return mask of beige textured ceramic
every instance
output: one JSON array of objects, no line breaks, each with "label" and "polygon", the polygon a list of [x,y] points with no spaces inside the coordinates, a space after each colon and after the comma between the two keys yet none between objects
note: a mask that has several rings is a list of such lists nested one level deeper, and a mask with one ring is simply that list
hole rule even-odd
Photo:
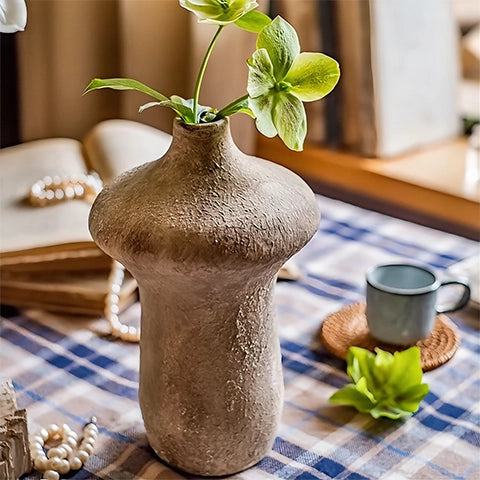
[{"label": "beige textured ceramic", "polygon": [[93,238],[104,251],[125,265],[138,281],[142,308],[139,400],[148,437],[152,447],[163,460],[175,467],[197,475],[225,475],[245,469],[262,459],[271,448],[279,422],[283,398],[283,384],[280,351],[272,301],[277,272],[286,260],[307,243],[318,227],[319,211],[312,191],[299,177],[279,165],[243,154],[232,141],[227,119],[212,124],[194,125],[174,124],[172,145],[163,158],[126,173],[101,192],[91,210],[90,227]]}]

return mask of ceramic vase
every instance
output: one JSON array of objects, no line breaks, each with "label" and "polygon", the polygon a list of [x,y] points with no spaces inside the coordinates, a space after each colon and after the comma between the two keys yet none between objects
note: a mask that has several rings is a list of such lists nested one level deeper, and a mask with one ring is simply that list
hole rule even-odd
[{"label": "ceramic vase", "polygon": [[91,210],[89,225],[92,236],[100,248],[127,268],[138,281],[142,314],[141,322],[139,402],[149,442],[159,457],[175,468],[197,475],[227,475],[246,469],[261,460],[272,446],[279,422],[283,399],[283,382],[279,341],[274,315],[273,296],[277,273],[285,261],[302,248],[316,232],[319,221],[318,207],[312,190],[294,173],[274,163],[243,154],[232,141],[228,119],[212,123],[191,126],[175,120],[171,147],[162,158],[125,173],[101,191]]}]

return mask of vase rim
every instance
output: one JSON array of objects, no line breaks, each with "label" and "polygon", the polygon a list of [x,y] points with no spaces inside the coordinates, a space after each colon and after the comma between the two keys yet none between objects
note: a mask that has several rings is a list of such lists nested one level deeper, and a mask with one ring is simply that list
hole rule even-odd
[{"label": "vase rim", "polygon": [[223,124],[228,124],[229,122],[229,117],[224,117],[214,121],[202,123],[186,123],[178,117],[175,117],[174,121],[175,125],[177,125],[183,127],[187,129],[202,129],[214,126],[219,126]]}]

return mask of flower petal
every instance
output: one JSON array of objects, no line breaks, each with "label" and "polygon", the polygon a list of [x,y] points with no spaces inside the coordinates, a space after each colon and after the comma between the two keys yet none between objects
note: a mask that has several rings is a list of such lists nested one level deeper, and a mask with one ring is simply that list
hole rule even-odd
[{"label": "flower petal", "polygon": [[26,5],[24,0],[0,0],[0,32],[5,33],[13,33],[18,31],[22,31],[25,29],[27,18],[27,12]]},{"label": "flower petal", "polygon": [[262,29],[272,21],[269,16],[257,10],[251,10],[235,22],[237,26],[247,31],[255,33],[259,33]]},{"label": "flower petal", "polygon": [[257,49],[265,48],[272,62],[276,81],[281,81],[285,76],[291,67],[294,60],[300,53],[300,47],[297,34],[294,28],[280,16],[278,16],[260,32],[257,38]]},{"label": "flower petal", "polygon": [[196,15],[200,22],[219,25],[225,25],[237,21],[244,15],[258,6],[257,0],[179,0],[180,6],[190,11]]},{"label": "flower petal", "polygon": [[317,53],[303,52],[295,58],[291,67],[283,81],[290,83],[291,87],[290,91],[303,101],[314,101],[322,98],[332,91],[339,79],[340,75],[340,71],[338,63],[330,57],[321,53]]},{"label": "flower petal", "polygon": [[259,96],[267,94],[269,90],[275,86],[275,81],[273,71],[273,66],[269,56],[265,49],[255,50],[252,56],[252,58],[247,61],[249,72],[248,71],[247,92],[251,98],[255,98]]},{"label": "flower petal", "polygon": [[283,92],[275,92],[273,114],[272,116],[274,125],[277,130],[280,137],[289,149],[300,151],[303,149],[303,143],[306,135],[307,127],[307,122],[305,110],[302,102],[296,96]]},{"label": "flower petal", "polygon": [[256,119],[256,126],[260,133],[270,138],[277,135],[277,130],[273,122],[272,113],[274,106],[274,93],[273,93],[253,98],[248,98],[248,105],[255,115]]}]

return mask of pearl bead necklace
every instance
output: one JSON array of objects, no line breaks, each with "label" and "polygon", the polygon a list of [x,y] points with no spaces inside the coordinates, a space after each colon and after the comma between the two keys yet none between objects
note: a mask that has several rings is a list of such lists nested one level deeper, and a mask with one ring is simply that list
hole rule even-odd
[{"label": "pearl bead necklace", "polygon": [[121,323],[118,316],[119,312],[119,294],[125,273],[124,266],[117,261],[113,261],[111,270],[108,281],[110,293],[106,296],[104,315],[110,325],[111,334],[115,337],[127,342],[139,342],[140,338],[140,330],[135,327],[126,325]]},{"label": "pearl bead necklace", "polygon": [[103,183],[97,173],[93,172],[89,174],[74,175],[66,177],[54,176],[53,177],[47,176],[33,184],[29,193],[29,200],[32,205],[41,207],[51,203],[67,200],[76,199],[83,199],[92,201],[103,187]]},{"label": "pearl bead necklace", "polygon": [[[31,441],[30,447],[34,468],[43,473],[42,480],[58,480],[60,476],[68,473],[72,470],[79,470],[87,461],[93,450],[98,433],[98,429],[96,425],[96,418],[93,416],[90,422],[83,429],[84,435],[80,443],[78,443],[78,435],[66,424],[60,427],[55,424],[51,424],[47,428],[43,428],[35,435]],[[46,447],[46,443],[56,444],[56,446]]]},{"label": "pearl bead necklace", "polygon": [[[76,199],[81,199],[93,201],[103,187],[103,182],[95,171],[93,173],[67,177],[53,176],[55,177],[46,176],[32,185],[29,194],[29,201],[33,206],[42,207],[61,201]],[[138,343],[140,339],[140,330],[132,326],[128,326],[121,323],[118,316],[119,312],[119,295],[124,277],[124,266],[114,260],[108,281],[109,287],[109,293],[106,298],[105,303],[104,315],[110,325],[110,329],[112,336],[127,342]]]}]

